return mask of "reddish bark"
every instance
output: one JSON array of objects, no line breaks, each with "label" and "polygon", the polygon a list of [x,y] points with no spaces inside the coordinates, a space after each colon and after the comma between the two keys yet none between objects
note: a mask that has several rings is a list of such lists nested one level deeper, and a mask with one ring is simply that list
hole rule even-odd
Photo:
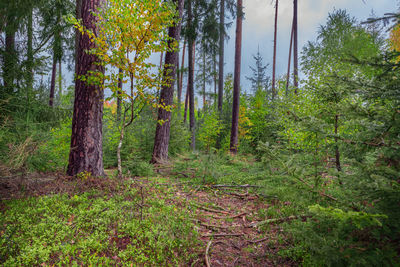
[{"label": "reddish bark", "polygon": [[224,75],[224,45],[225,19],[225,0],[221,0],[220,7],[220,14],[219,35],[220,33],[219,40],[219,61],[218,92],[218,110],[221,116],[222,112],[223,98]]},{"label": "reddish bark", "polygon": [[[104,176],[102,145],[102,126],[103,104],[104,93],[99,86],[89,85],[80,79],[76,79],[75,86],[75,93],[74,108],[72,124],[71,147],[67,172],[68,175],[75,175],[83,171],[89,172],[94,176]],[[95,64],[99,59],[94,55],[87,54],[86,51],[91,49],[94,45],[86,34],[79,37],[76,70],[76,77],[87,74],[88,70],[104,72],[104,67]],[[95,17],[92,13],[102,4],[103,0],[82,0],[81,5],[81,14],[83,26],[88,29],[96,31],[95,22]]]},{"label": "reddish bark", "polygon": [[182,96],[183,80],[183,72],[185,60],[186,39],[184,42],[182,54],[182,60],[181,69],[182,69],[179,76],[180,76],[179,80],[178,89],[178,109],[180,115],[181,113],[181,100]]},{"label": "reddish bark", "polygon": [[277,27],[278,9],[278,0],[276,0],[275,15],[274,35],[274,39],[273,54],[273,64],[272,83],[272,98],[274,98],[276,93],[275,86],[276,67],[276,56],[277,38]]},{"label": "reddish bark", "polygon": [[231,135],[230,140],[230,150],[232,154],[236,154],[238,149],[238,134],[239,118],[240,96],[240,83],[241,61],[241,56],[242,34],[242,0],[237,0],[237,14],[236,29],[235,52],[235,62],[234,73],[233,96],[232,119]]},{"label": "reddish bark", "polygon": [[294,80],[295,92],[297,95],[298,85],[298,38],[297,13],[297,0],[294,0],[294,6],[293,25],[293,31],[294,53]]},{"label": "reddish bark", "polygon": [[[168,150],[170,137],[170,133],[171,111],[161,107],[158,110],[158,121],[163,121],[164,123],[157,123],[155,139],[151,163],[160,163],[165,162],[168,158]],[[163,78],[164,80],[160,95],[160,104],[164,106],[170,106],[173,104],[174,82],[176,75],[176,70],[178,58],[177,55],[177,51],[167,51],[165,58],[165,66]],[[173,47],[173,39],[179,43],[181,27],[181,22],[169,28],[169,37],[168,46],[171,50]],[[173,2],[177,3],[177,8],[179,12],[179,18],[182,18],[183,8],[183,0],[176,0]]]},{"label": "reddish bark", "polygon": [[49,106],[52,107],[54,106],[55,86],[56,74],[57,61],[55,53],[54,52],[53,58],[52,69],[51,80],[50,91],[49,102]]},{"label": "reddish bark", "polygon": [[291,57],[293,41],[293,30],[294,26],[292,21],[291,35],[290,42],[289,52],[288,65],[287,73],[286,84],[286,90],[285,94],[288,95],[288,91],[290,79],[290,71],[291,61]]}]

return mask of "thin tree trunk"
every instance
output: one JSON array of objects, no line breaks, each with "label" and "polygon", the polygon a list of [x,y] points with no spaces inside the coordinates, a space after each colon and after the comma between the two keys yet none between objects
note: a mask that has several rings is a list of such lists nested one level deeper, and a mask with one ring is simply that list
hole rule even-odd
[{"label": "thin tree trunk", "polygon": [[334,137],[335,143],[335,157],[336,167],[337,171],[341,171],[342,170],[340,160],[340,153],[338,145],[338,136],[337,138],[338,130],[338,124],[339,116],[337,113],[335,116],[335,126],[334,124],[335,130],[334,128],[335,134],[335,139]]},{"label": "thin tree trunk", "polygon": [[[69,158],[69,164],[67,170],[68,175],[75,175],[83,171],[89,172],[94,176],[104,176],[102,144],[102,122],[104,93],[100,86],[90,85],[80,79],[76,79],[75,86],[75,92],[74,109],[72,123],[71,148]],[[76,64],[77,70],[76,77],[83,75],[87,75],[88,70],[104,72],[104,68],[99,64],[95,64],[100,60],[94,55],[88,54],[87,51],[95,46],[89,39],[88,35],[82,35],[79,39],[78,49]],[[100,7],[102,0],[83,0],[81,8],[82,22],[84,27],[95,32],[96,28],[95,22],[96,18],[92,13]]]},{"label": "thin tree trunk", "polygon": [[56,77],[57,63],[56,54],[54,50],[53,55],[52,71],[51,78],[50,90],[49,101],[49,106],[52,107],[54,106],[55,87]]},{"label": "thin tree trunk", "polygon": [[[195,47],[195,36],[190,35],[188,39],[189,53],[189,58],[188,62],[189,66],[188,81],[189,103],[189,114],[191,137],[191,147],[194,152],[195,148],[195,126],[194,93],[194,63],[195,51],[194,53]],[[188,3],[188,17],[187,26],[189,30],[193,31],[192,16],[192,0],[188,0],[187,5]]]},{"label": "thin tree trunk", "polygon": [[217,82],[216,65],[216,55],[217,54],[213,53],[213,71],[214,87],[214,98],[213,103],[214,101],[214,107],[216,107],[217,101]]},{"label": "thin tree trunk", "polygon": [[206,61],[205,63],[206,59],[206,55],[204,51],[203,52],[203,89],[202,87],[203,93],[203,110],[205,110],[206,106]]},{"label": "thin tree trunk", "polygon": [[294,25],[292,21],[291,35],[290,42],[289,52],[288,65],[286,81],[286,89],[285,93],[286,97],[288,95],[288,91],[290,79],[290,70],[291,60],[291,56],[293,40],[293,33]]},{"label": "thin tree trunk", "polygon": [[27,32],[28,37],[27,42],[27,93],[27,99],[28,105],[30,101],[30,97],[33,86],[33,65],[34,61],[33,56],[33,19],[32,12],[33,14],[33,9],[29,11],[28,19]]},{"label": "thin tree trunk", "polygon": [[294,0],[294,7],[293,24],[294,34],[293,38],[294,44],[294,80],[295,92],[297,95],[298,87],[298,38],[297,13],[297,0]]},{"label": "thin tree trunk", "polygon": [[8,94],[14,93],[14,86],[16,63],[16,57],[17,57],[15,49],[15,30],[13,24],[13,16],[7,16],[7,21],[5,37],[5,51],[3,61],[3,80],[5,89]]},{"label": "thin tree trunk", "polygon": [[277,0],[276,0],[275,9],[275,17],[274,36],[274,53],[272,67],[272,99],[276,98],[275,97],[276,92],[275,87],[275,81],[276,63],[276,34],[278,27],[278,5],[279,1]]},{"label": "thin tree trunk", "polygon": [[187,113],[188,109],[189,95],[189,85],[187,85],[187,88],[185,96],[185,101],[184,116],[184,121],[182,122],[186,123],[187,121]]},{"label": "thin tree trunk", "polygon": [[194,90],[194,79],[195,57],[195,43],[193,40],[191,44],[189,42],[189,77],[188,81],[189,85],[189,91],[188,89],[189,95],[189,124],[192,135],[191,136],[191,147],[194,152],[195,148],[195,111]]},{"label": "thin tree trunk", "polygon": [[59,72],[58,70],[59,76],[59,81],[58,79],[59,85],[58,83],[59,89],[59,97],[61,101],[62,92],[63,94],[62,89],[62,64],[61,59],[59,59],[58,64]]},{"label": "thin tree trunk", "polygon": [[235,61],[234,74],[233,95],[232,118],[232,122],[230,144],[230,150],[232,154],[236,154],[238,150],[238,135],[240,103],[240,83],[241,61],[241,56],[242,34],[242,0],[237,0],[237,14],[236,29],[235,52]]},{"label": "thin tree trunk", "polygon": [[[173,40],[179,42],[181,29],[181,23],[179,23],[169,28],[169,37],[168,46],[172,51],[167,51],[165,58],[165,68],[163,77],[165,85],[162,86],[159,105],[171,106],[173,104],[174,82],[174,78],[176,74],[177,65],[179,60],[177,51],[172,50],[173,46]],[[167,161],[168,157],[168,151],[170,135],[171,111],[161,106],[158,110],[158,121],[163,121],[164,123],[157,123],[155,139],[151,163],[161,163]],[[175,0],[179,14],[179,18],[182,18],[184,0]]]},{"label": "thin tree trunk", "polygon": [[122,99],[121,101],[122,87],[123,86],[122,79],[122,70],[123,69],[119,68],[118,89],[117,96],[117,122],[119,122],[121,117],[121,105]]},{"label": "thin tree trunk", "polygon": [[124,114],[121,128],[120,135],[120,136],[117,148],[117,163],[118,177],[122,177],[122,166],[121,151],[124,137],[125,123],[125,112]]},{"label": "thin tree trunk", "polygon": [[183,72],[185,60],[185,59],[186,41],[186,39],[184,42],[182,54],[182,61],[180,73],[179,72],[180,76],[178,90],[178,114],[181,114],[181,99],[182,95],[183,81]]},{"label": "thin tree trunk", "polygon": [[225,0],[221,0],[220,7],[220,15],[219,32],[220,36],[219,37],[219,63],[218,84],[218,110],[221,118],[222,114],[223,97],[224,75],[224,50],[225,18]]}]

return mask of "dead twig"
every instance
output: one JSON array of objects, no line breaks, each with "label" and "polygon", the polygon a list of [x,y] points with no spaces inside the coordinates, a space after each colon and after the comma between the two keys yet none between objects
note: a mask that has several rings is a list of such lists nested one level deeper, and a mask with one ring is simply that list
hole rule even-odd
[{"label": "dead twig", "polygon": [[228,214],[230,213],[226,211],[213,209],[198,205],[194,204],[192,204],[196,207],[203,210],[216,213]]},{"label": "dead twig", "polygon": [[288,217],[282,218],[278,218],[270,219],[263,221],[252,224],[252,226],[258,227],[267,224],[276,224],[292,220],[301,218],[302,219],[308,218],[312,216],[304,215],[293,215]]},{"label": "dead twig", "polygon": [[212,243],[212,241],[210,240],[207,245],[205,253],[205,262],[207,267],[210,267],[211,266],[210,263],[208,255],[210,247]]},{"label": "dead twig", "polygon": [[225,188],[223,187],[230,188],[238,187],[241,188],[260,188],[260,186],[254,185],[244,184],[246,185],[230,185],[219,184],[215,185],[210,185],[211,188]]},{"label": "dead twig", "polygon": [[219,234],[205,234],[201,236],[204,237],[219,237],[234,236],[243,236],[244,234],[245,233],[237,234],[221,233]]},{"label": "dead twig", "polygon": [[236,215],[223,217],[217,216],[213,216],[213,218],[218,219],[231,219],[241,217],[247,214],[248,214],[248,212],[244,212]]}]

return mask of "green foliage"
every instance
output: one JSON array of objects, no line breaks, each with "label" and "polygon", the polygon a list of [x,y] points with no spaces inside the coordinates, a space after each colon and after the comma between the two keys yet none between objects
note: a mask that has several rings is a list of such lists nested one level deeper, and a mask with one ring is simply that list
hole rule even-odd
[{"label": "green foliage", "polygon": [[[145,191],[145,196],[141,194],[140,189],[128,183],[123,188],[119,194],[111,196],[98,191],[89,192],[79,195],[57,195],[8,201],[0,219],[0,263],[4,266],[14,266],[51,265],[55,264],[64,265],[115,265],[132,263],[136,265],[180,265],[186,263],[191,256],[193,249],[197,244],[196,233],[185,209],[165,204],[164,200],[154,198]],[[147,204],[141,207],[137,205],[143,201]]]},{"label": "green foliage", "polygon": [[217,112],[213,111],[211,111],[211,112],[204,115],[203,124],[198,128],[200,128],[198,134],[198,139],[202,144],[204,146],[205,150],[209,152],[212,148],[216,148],[216,141],[223,127],[219,119],[219,116]]}]

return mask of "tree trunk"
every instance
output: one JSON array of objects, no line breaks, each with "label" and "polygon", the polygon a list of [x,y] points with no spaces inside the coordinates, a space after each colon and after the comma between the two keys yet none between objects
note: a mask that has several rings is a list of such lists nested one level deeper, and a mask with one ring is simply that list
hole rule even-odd
[{"label": "tree trunk", "polygon": [[225,22],[225,0],[221,0],[220,7],[220,14],[219,35],[220,33],[219,40],[219,63],[218,84],[218,110],[221,118],[222,113],[223,97],[224,75],[224,46]]},{"label": "tree trunk", "polygon": [[56,54],[54,50],[53,55],[52,71],[51,78],[50,91],[49,102],[49,106],[52,107],[54,106],[54,101],[55,89],[56,71],[57,67],[57,63]]},{"label": "tree trunk", "polygon": [[293,24],[293,28],[294,56],[294,80],[295,92],[297,95],[298,87],[298,36],[297,17],[297,0],[294,0],[294,7]]},{"label": "tree trunk", "polygon": [[178,113],[180,116],[181,112],[181,99],[182,95],[183,81],[183,72],[185,60],[186,39],[184,42],[182,54],[182,59],[181,70],[179,74],[180,75],[178,87]]},{"label": "tree trunk", "polygon": [[[160,100],[159,104],[163,106],[173,106],[174,80],[176,76],[176,69],[178,60],[178,52],[173,50],[173,39],[179,43],[181,27],[181,23],[179,23],[169,28],[169,34],[168,47],[172,50],[166,52],[165,61],[165,66],[163,78],[164,80],[163,85],[161,89]],[[161,124],[157,121],[156,133],[151,163],[161,163],[167,161],[168,157],[168,151],[170,135],[171,111],[166,109],[163,107],[158,108],[158,121],[162,121],[165,122]],[[182,18],[184,0],[175,0],[179,14],[179,18]]]},{"label": "tree trunk", "polygon": [[203,95],[203,110],[205,110],[206,106],[206,54],[204,50],[203,53],[203,89],[202,87]]},{"label": "tree trunk", "polygon": [[286,81],[286,89],[285,94],[287,97],[288,93],[290,78],[290,72],[291,60],[291,56],[293,41],[293,33],[294,25],[292,21],[291,35],[290,42],[289,52],[288,65]]},{"label": "tree trunk", "polygon": [[278,10],[278,0],[276,0],[275,13],[275,17],[274,32],[274,36],[273,55],[273,64],[272,83],[272,99],[276,98],[275,97],[276,92],[275,87],[276,68],[276,56],[277,38],[277,28]]},{"label": "tree trunk", "polygon": [[[75,92],[74,109],[72,123],[71,148],[69,158],[69,163],[67,171],[68,175],[75,175],[83,171],[89,172],[94,176],[104,176],[102,144],[102,126],[103,104],[104,93],[100,86],[90,85],[80,79],[76,79],[75,86]],[[76,76],[87,75],[88,70],[104,72],[104,68],[98,64],[99,59],[94,55],[89,54],[85,51],[95,47],[87,35],[82,35],[79,39],[78,51],[76,62],[77,71]],[[81,13],[82,23],[84,27],[90,30],[96,31],[95,21],[96,17],[91,13],[96,11],[100,6],[103,0],[82,0]]]},{"label": "tree trunk", "polygon": [[15,73],[17,57],[15,49],[15,30],[13,24],[14,17],[10,15],[7,18],[7,21],[5,37],[5,51],[3,61],[3,80],[5,89],[8,94],[12,94],[14,91],[14,87]]},{"label": "tree trunk", "polygon": [[240,83],[241,61],[241,56],[242,34],[242,0],[237,0],[237,16],[235,48],[235,60],[234,73],[233,96],[232,119],[231,135],[230,142],[230,150],[232,154],[236,154],[238,149],[238,132],[239,120],[240,98]]},{"label": "tree trunk", "polygon": [[[79,49],[79,45],[81,34],[79,30],[77,29],[75,29],[75,74],[74,72],[75,76],[78,72],[78,63],[77,61]],[[76,8],[75,13],[77,20],[78,20],[82,18],[81,14],[82,4],[82,0],[76,0]],[[76,80],[76,77],[75,78]]]},{"label": "tree trunk", "polygon": [[59,77],[59,81],[58,79],[59,85],[58,83],[59,90],[58,97],[60,100],[61,102],[62,92],[62,64],[61,59],[59,59],[58,64],[59,72],[58,70]]},{"label": "tree trunk", "polygon": [[192,39],[192,41],[189,41],[189,77],[188,81],[189,85],[188,87],[189,97],[189,118],[190,122],[189,122],[191,134],[191,147],[194,152],[195,148],[195,113],[194,88],[194,78],[195,56],[195,43]]},{"label": "tree trunk", "polygon": [[335,135],[334,141],[335,139],[335,157],[336,167],[337,171],[341,171],[342,170],[341,168],[340,157],[340,153],[338,145],[338,136],[337,138],[338,131],[338,122],[339,116],[337,113],[335,116],[335,123],[334,127]]},{"label": "tree trunk", "polygon": [[31,92],[33,88],[33,66],[34,62],[33,55],[33,19],[32,12],[33,14],[33,10],[32,8],[29,12],[28,18],[27,33],[27,84],[27,89],[26,87],[27,93],[27,101],[29,105],[30,101]]},{"label": "tree trunk", "polygon": [[216,55],[217,54],[213,53],[213,71],[214,87],[214,98],[213,103],[214,101],[214,107],[216,107],[217,101],[217,82],[216,65]]},{"label": "tree trunk", "polygon": [[184,118],[183,122],[186,123],[187,121],[187,113],[188,109],[189,95],[189,85],[188,83],[187,88],[185,96],[185,101],[184,114]]},{"label": "tree trunk", "polygon": [[122,82],[122,70],[123,69],[119,68],[118,89],[117,96],[117,122],[119,122],[121,117],[121,101],[122,103],[121,96],[123,83]]}]

